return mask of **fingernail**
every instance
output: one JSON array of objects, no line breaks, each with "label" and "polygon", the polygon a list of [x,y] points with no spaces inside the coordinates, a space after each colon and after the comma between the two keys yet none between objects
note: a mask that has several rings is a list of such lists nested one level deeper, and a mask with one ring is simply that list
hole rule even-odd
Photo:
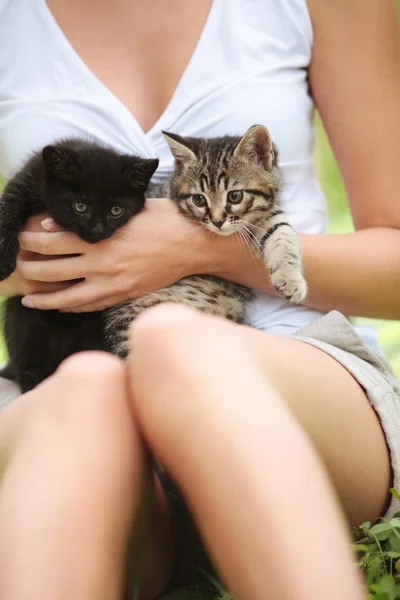
[{"label": "fingernail", "polygon": [[42,228],[49,231],[53,231],[57,226],[55,222],[52,218],[45,218],[41,223]]},{"label": "fingernail", "polygon": [[23,297],[21,301],[22,305],[29,308],[34,308],[34,304],[31,297],[27,296],[25,297]]}]

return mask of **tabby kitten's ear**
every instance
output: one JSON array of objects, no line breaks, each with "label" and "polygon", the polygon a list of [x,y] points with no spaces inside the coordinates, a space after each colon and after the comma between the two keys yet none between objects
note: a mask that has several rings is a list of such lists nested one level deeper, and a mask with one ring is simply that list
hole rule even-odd
[{"label": "tabby kitten's ear", "polygon": [[127,181],[133,188],[146,189],[148,186],[152,176],[158,167],[159,163],[159,159],[147,159],[141,158],[131,155],[121,155],[120,157],[122,168],[122,172]]},{"label": "tabby kitten's ear", "polygon": [[265,169],[268,170],[277,163],[277,152],[276,148],[272,142],[269,132],[266,127],[259,125],[255,125],[250,128],[247,131],[238,143],[234,151],[234,156],[244,156],[251,161],[255,161]]},{"label": "tabby kitten's ear", "polygon": [[182,163],[196,161],[197,159],[195,152],[191,149],[191,142],[190,138],[186,138],[173,133],[162,131],[163,134],[177,163]]},{"label": "tabby kitten's ear", "polygon": [[42,149],[42,158],[47,172],[57,178],[65,181],[69,181],[79,174],[81,167],[78,154],[76,151],[70,148],[62,148],[51,145],[49,145]]}]

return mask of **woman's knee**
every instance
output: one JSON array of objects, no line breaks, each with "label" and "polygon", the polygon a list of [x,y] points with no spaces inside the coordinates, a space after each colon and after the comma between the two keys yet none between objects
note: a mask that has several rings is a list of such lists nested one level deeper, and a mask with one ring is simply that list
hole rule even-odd
[{"label": "woman's knee", "polygon": [[126,413],[128,406],[126,394],[126,370],[122,361],[109,354],[98,352],[85,352],[68,357],[60,366],[53,376],[39,386],[33,391],[37,396],[36,402],[38,414],[46,413],[60,419],[64,423],[70,421],[89,425],[99,421],[108,421],[111,425],[115,419],[119,419],[122,413]]},{"label": "woman's knee", "polygon": [[127,396],[126,375],[124,364],[115,357],[101,352],[75,354],[63,362],[55,373],[32,391],[22,395],[0,412],[0,457],[8,454],[18,447],[30,433],[40,432],[44,436],[68,437],[81,440],[83,445],[85,436],[90,436],[96,431],[105,431],[104,444],[108,446],[116,440],[137,437],[131,418]]},{"label": "woman's knee", "polygon": [[[230,396],[234,380],[242,382],[264,377],[241,335],[241,327],[219,318],[205,316],[198,312],[181,306],[166,305],[149,310],[133,327],[131,333],[133,356],[130,371],[130,384],[135,413],[148,436],[163,436],[165,443],[176,438],[195,434],[200,424],[213,417],[223,416],[229,405],[225,396]],[[183,400],[190,397],[190,402]]]},{"label": "woman's knee", "polygon": [[[232,342],[237,339],[238,326],[229,321],[205,315],[199,311],[182,305],[164,304],[148,310],[134,322],[131,331],[131,343],[133,350],[133,368],[138,372],[143,366],[145,371],[151,368],[169,372],[173,375],[178,372],[183,377],[187,371],[204,373],[204,365],[210,362],[211,356],[215,356],[220,339],[224,339],[225,350],[232,350]],[[241,349],[236,346],[236,352]]]}]

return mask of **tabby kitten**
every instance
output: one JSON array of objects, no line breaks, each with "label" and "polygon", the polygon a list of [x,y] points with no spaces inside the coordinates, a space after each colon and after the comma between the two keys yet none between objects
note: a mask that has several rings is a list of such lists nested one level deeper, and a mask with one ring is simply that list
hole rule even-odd
[{"label": "tabby kitten", "polygon": [[[175,168],[173,174],[162,185],[150,187],[146,197],[168,197],[175,202],[181,212],[216,234],[225,236],[235,234],[241,235],[252,247],[255,254],[261,257],[269,271],[272,284],[278,292],[291,302],[299,303],[305,298],[307,287],[302,272],[302,263],[298,238],[294,230],[286,220],[279,200],[280,180],[277,148],[272,142],[268,131],[264,126],[257,125],[250,128],[243,137],[191,138],[165,132],[165,137],[175,158]],[[246,306],[253,294],[250,289],[223,279],[207,275],[186,277],[173,285],[133,301],[126,302],[105,312],[105,326],[107,342],[113,352],[123,357],[128,354],[127,333],[131,321],[145,309],[159,303],[170,301],[187,304],[210,314],[222,316],[238,323],[245,323]]]},{"label": "tabby kitten", "polygon": [[[122,155],[110,148],[78,139],[67,139],[48,146],[34,155],[8,183],[0,200],[0,280],[6,279],[15,270],[19,245],[18,236],[26,220],[32,215],[47,212],[63,228],[74,233],[87,242],[96,243],[109,237],[145,207],[145,191],[158,164],[158,160],[143,159],[133,155]],[[62,360],[71,354],[80,350],[103,349],[103,316],[100,312],[79,314],[61,313],[57,310],[43,311],[26,308],[22,305],[20,296],[6,300],[5,325],[5,335],[10,361],[1,374],[18,382],[24,392],[31,389],[56,370]]]}]

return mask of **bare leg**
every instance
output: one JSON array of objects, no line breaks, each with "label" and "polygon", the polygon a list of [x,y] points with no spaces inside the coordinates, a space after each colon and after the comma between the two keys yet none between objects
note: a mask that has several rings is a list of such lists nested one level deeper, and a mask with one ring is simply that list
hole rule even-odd
[{"label": "bare leg", "polygon": [[[2,600],[118,600],[121,596],[128,539],[138,505],[145,462],[142,445],[134,427],[127,398],[125,366],[116,358],[98,353],[90,353],[69,358],[60,368],[57,373],[32,392],[21,397],[0,413],[0,462],[3,466],[3,476],[0,491],[0,596]],[[169,576],[171,545],[169,522],[157,517],[156,521],[149,519],[141,530],[154,534],[155,522],[164,528],[163,536],[147,542],[144,564],[148,571],[148,557],[155,555],[153,578],[144,582],[144,597],[152,597],[163,589]]]},{"label": "bare leg", "polygon": [[[363,596],[360,582],[352,562],[345,522],[330,482],[321,461],[304,429],[265,366],[262,353],[248,330],[216,319],[202,316],[181,307],[163,306],[148,312],[138,320],[133,329],[132,389],[136,417],[149,444],[178,481],[194,514],[208,548],[229,589],[240,599],[295,598],[301,600],[360,600]],[[332,374],[329,386],[332,394],[344,387],[357,405],[360,390],[352,378],[334,361],[316,349],[303,359],[298,357],[299,341],[293,349],[299,360],[316,360],[320,353],[327,361],[321,366],[329,371],[317,374],[307,382],[323,391],[321,380]],[[340,406],[320,397],[320,427],[333,431],[332,419],[338,420]],[[388,470],[387,456],[382,453],[372,419],[368,430],[369,416],[359,404],[359,416],[384,460],[382,471]],[[307,395],[294,368],[293,393],[302,401]],[[285,375],[286,380],[292,340],[286,340]],[[336,443],[343,444],[345,431],[337,431]],[[329,560],[321,551],[329,539]],[[269,336],[255,332],[264,343],[268,344]],[[363,464],[351,463],[354,472]],[[348,461],[359,458],[356,454],[347,456]],[[363,429],[363,444],[369,434]],[[382,489],[377,489],[377,498],[382,497]],[[277,366],[271,357],[271,370]],[[305,412],[311,408],[304,400]],[[310,373],[314,371],[315,364],[309,366]],[[343,465],[344,479],[348,467]],[[353,423],[346,426],[354,432]]]}]

